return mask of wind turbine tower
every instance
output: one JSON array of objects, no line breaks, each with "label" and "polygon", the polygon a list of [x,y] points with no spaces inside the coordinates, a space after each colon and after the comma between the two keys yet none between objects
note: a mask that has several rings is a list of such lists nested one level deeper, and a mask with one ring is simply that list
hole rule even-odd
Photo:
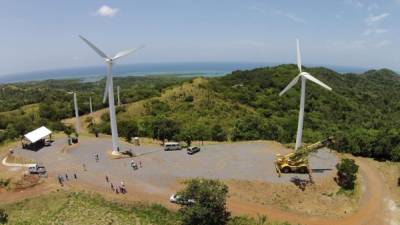
[{"label": "wind turbine tower", "polygon": [[301,80],[301,89],[300,108],[299,112],[298,125],[296,141],[295,150],[297,150],[300,146],[301,148],[302,140],[302,134],[304,117],[305,97],[306,85],[306,81],[309,80],[317,84],[330,91],[332,90],[331,88],[319,80],[309,74],[309,73],[302,71],[301,57],[299,40],[298,39],[296,40],[297,44],[297,65],[299,70],[299,74],[281,91],[279,95],[281,96],[287,91],[291,88],[297,83],[300,78]]},{"label": "wind turbine tower", "polygon": [[89,97],[89,101],[90,113],[91,117],[93,113],[92,104],[92,99],[93,98]]},{"label": "wind turbine tower", "polygon": [[75,111],[76,122],[75,129],[76,133],[79,134],[80,130],[80,124],[79,115],[78,106],[76,92],[73,92],[74,107]]},{"label": "wind turbine tower", "polygon": [[112,66],[113,67],[115,61],[120,58],[128,55],[144,47],[143,46],[136,49],[131,49],[119,52],[113,57],[109,57],[103,52],[93,44],[83,37],[79,36],[87,45],[95,51],[98,55],[104,59],[107,65],[108,69],[108,75],[106,81],[106,86],[103,98],[103,102],[105,103],[108,94],[109,108],[110,118],[110,122],[112,137],[112,155],[120,155],[119,151],[118,134],[116,119],[115,106],[114,94],[113,83]]},{"label": "wind turbine tower", "polygon": [[118,106],[122,105],[121,104],[120,97],[120,86],[117,86],[117,92]]}]

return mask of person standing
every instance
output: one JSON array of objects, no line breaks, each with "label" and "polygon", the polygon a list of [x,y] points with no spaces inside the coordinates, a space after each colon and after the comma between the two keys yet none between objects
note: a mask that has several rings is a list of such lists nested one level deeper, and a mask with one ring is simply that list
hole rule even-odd
[{"label": "person standing", "polygon": [[65,175],[66,181],[68,181],[69,180],[67,172]]},{"label": "person standing", "polygon": [[109,178],[106,174],[105,178],[107,183],[109,182]]},{"label": "person standing", "polygon": [[63,184],[62,179],[60,175],[58,175],[58,180],[60,185],[63,186]]},{"label": "person standing", "polygon": [[77,177],[77,174],[75,172],[74,174],[74,178],[76,181]]}]

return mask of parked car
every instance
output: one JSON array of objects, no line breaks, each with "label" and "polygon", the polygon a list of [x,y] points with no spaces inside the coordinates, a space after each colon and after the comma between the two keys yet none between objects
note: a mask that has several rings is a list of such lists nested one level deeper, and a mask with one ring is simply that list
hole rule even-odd
[{"label": "parked car", "polygon": [[172,203],[184,205],[194,204],[195,202],[195,200],[194,199],[190,199],[186,201],[182,199],[179,195],[175,194],[174,194],[170,196],[170,202]]},{"label": "parked car", "polygon": [[30,174],[46,174],[47,172],[45,167],[41,165],[35,164],[34,165],[29,167],[28,170]]},{"label": "parked car", "polygon": [[200,148],[198,147],[188,147],[187,150],[187,154],[191,155],[196,153],[200,151]]},{"label": "parked car", "polygon": [[180,150],[182,149],[179,143],[175,142],[167,142],[166,144],[165,142],[164,149],[165,151],[176,150]]}]

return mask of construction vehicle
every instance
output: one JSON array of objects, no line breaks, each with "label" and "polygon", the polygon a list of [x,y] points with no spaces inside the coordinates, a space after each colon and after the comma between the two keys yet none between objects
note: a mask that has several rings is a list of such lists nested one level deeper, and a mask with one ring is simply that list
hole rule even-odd
[{"label": "construction vehicle", "polygon": [[299,149],[294,152],[285,155],[277,154],[276,157],[275,165],[279,178],[281,175],[281,173],[308,173],[311,184],[313,181],[310,167],[309,166],[309,161],[308,157],[311,153],[316,152],[320,149],[328,146],[334,143],[334,137],[329,137],[323,140]]}]

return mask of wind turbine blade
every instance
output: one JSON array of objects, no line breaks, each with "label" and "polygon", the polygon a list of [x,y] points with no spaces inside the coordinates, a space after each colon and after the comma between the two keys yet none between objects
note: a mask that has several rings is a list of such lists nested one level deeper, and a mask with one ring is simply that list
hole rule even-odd
[{"label": "wind turbine blade", "polygon": [[117,53],[112,59],[113,60],[115,60],[128,55],[141,49],[145,47],[144,45],[141,46],[135,49],[130,49],[123,51]]},{"label": "wind turbine blade", "polygon": [[300,74],[302,71],[301,56],[300,48],[300,44],[298,39],[296,39],[297,47],[297,64]]},{"label": "wind turbine blade", "polygon": [[78,36],[90,47],[99,55],[103,58],[108,59],[108,56],[99,49],[93,44],[82,36],[80,35]]},{"label": "wind turbine blade", "polygon": [[108,92],[109,90],[110,80],[109,76],[107,76],[106,83],[106,85],[103,97],[103,104],[106,103],[107,99]]},{"label": "wind turbine blade", "polygon": [[331,88],[319,80],[307,73],[303,73],[302,75],[307,79],[314,82],[315,83],[325,88],[330,91],[333,89]]},{"label": "wind turbine blade", "polygon": [[280,96],[281,96],[286,92],[297,83],[300,77],[300,75],[296,76],[284,89],[284,90],[281,91],[279,95]]}]

